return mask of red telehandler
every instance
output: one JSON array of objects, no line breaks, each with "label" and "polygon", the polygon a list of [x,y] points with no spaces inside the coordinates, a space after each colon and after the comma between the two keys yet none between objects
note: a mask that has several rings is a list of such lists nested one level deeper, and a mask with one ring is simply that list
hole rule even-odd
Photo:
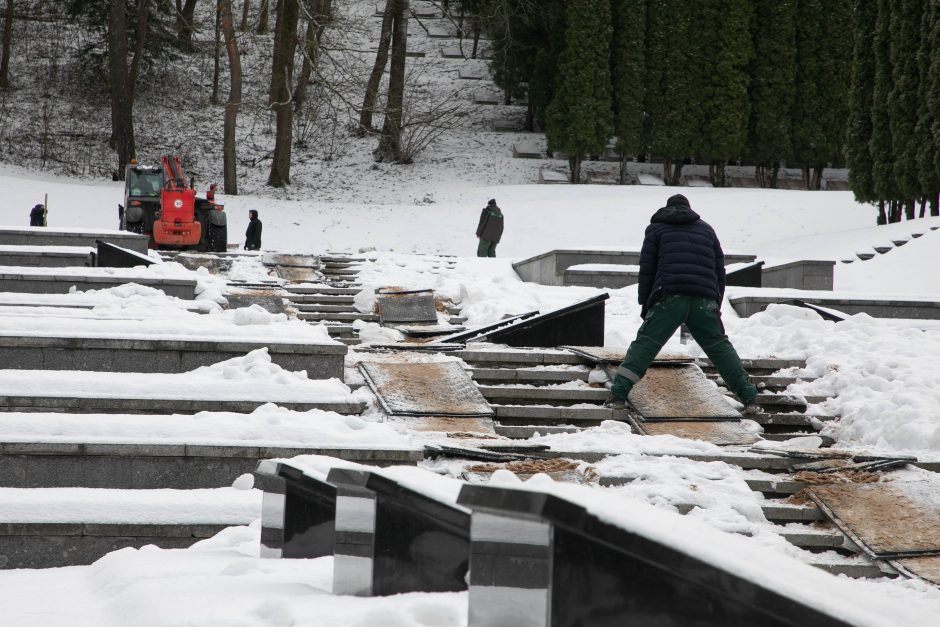
[{"label": "red telehandler", "polygon": [[148,235],[150,239],[150,247],[221,252],[227,249],[227,224],[223,205],[196,196],[195,190],[183,172],[177,156],[162,156],[162,167],[138,165],[135,160],[127,166],[125,174],[124,204],[119,206],[120,229]]}]

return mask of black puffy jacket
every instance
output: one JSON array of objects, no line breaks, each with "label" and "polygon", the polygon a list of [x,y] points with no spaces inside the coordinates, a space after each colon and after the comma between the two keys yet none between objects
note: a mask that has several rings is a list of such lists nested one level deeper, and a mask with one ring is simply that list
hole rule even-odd
[{"label": "black puffy jacket", "polygon": [[645,310],[664,295],[701,296],[721,302],[725,288],[724,255],[717,237],[711,226],[705,222],[686,204],[676,201],[655,212],[646,231],[641,251],[638,284],[638,300]]}]

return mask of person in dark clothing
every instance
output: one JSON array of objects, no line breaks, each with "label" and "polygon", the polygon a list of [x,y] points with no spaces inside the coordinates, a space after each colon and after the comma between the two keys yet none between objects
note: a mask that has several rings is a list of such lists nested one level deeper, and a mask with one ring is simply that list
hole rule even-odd
[{"label": "person in dark clothing", "polygon": [[30,210],[30,226],[38,226],[42,227],[47,226],[46,221],[46,207],[42,204],[37,204]]},{"label": "person in dark clothing", "polygon": [[259,250],[261,246],[262,223],[258,216],[258,210],[250,210],[249,213],[250,222],[246,231],[246,241],[244,247],[245,250]]},{"label": "person in dark clothing", "polygon": [[661,348],[681,324],[686,324],[693,337],[716,367],[725,383],[744,405],[745,414],[759,413],[760,409],[755,402],[757,392],[724,330],[720,317],[720,306],[725,290],[724,254],[714,230],[694,212],[685,196],[678,194],[669,198],[666,205],[654,214],[646,231],[641,251],[638,284],[638,296],[643,322],[618,369],[612,385],[609,406],[616,407],[622,406],[633,386],[641,379]]},{"label": "person in dark clothing", "polygon": [[209,188],[206,193],[206,197],[208,201],[213,202],[215,201],[215,194],[217,190],[217,184],[213,183],[209,186]]},{"label": "person in dark clothing", "polygon": [[496,247],[500,240],[504,227],[504,220],[503,215],[500,209],[497,205],[495,199],[490,199],[487,205],[482,211],[478,226],[476,232],[479,242],[477,252],[477,257],[495,257],[495,253]]}]

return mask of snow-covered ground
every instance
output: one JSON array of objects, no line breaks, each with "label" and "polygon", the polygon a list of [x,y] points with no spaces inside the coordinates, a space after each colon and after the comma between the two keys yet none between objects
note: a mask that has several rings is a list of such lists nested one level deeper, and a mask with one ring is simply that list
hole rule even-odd
[{"label": "snow-covered ground", "polygon": [[[519,281],[511,262],[557,248],[639,248],[650,215],[676,190],[662,187],[534,185],[539,167],[560,161],[512,159],[511,144],[534,136],[488,132],[487,119],[519,116],[519,107],[470,108],[465,124],[439,140],[410,167],[371,163],[372,139],[343,138],[332,159],[298,150],[293,187],[275,192],[263,188],[267,163],[241,171],[243,195],[221,198],[229,215],[229,242],[240,247],[249,209],[258,209],[264,224],[263,249],[292,253],[363,252],[372,260],[361,273],[360,311],[370,311],[376,286],[427,288],[460,305],[469,325],[488,324],[507,314],[556,308],[601,293],[593,288],[546,287]],[[467,594],[413,594],[372,600],[331,596],[332,560],[259,560],[259,523],[255,519],[186,550],[123,549],[89,566],[37,571],[0,571],[0,624],[19,626],[228,625],[261,626],[448,627],[466,624]],[[936,324],[901,325],[860,314],[836,325],[805,309],[779,305],[742,320],[726,302],[722,311],[727,331],[742,357],[804,358],[808,366],[795,374],[816,380],[792,385],[791,394],[829,397],[808,413],[842,416],[823,428],[840,446],[940,460],[940,330]],[[694,188],[681,190],[718,233],[726,252],[750,253],[771,264],[797,259],[835,260],[835,293],[844,296],[939,301],[940,219],[925,219],[876,228],[874,208],[856,203],[850,193]],[[140,273],[199,280],[198,308],[141,285],[57,296],[0,294],[0,334],[180,336],[180,329],[199,328],[200,337],[330,343],[322,329],[254,309],[223,311],[218,306],[225,285],[216,278],[168,262]],[[325,412],[292,412],[268,406],[246,415],[204,414],[168,417],[157,425],[143,416],[0,415],[0,438],[21,442],[135,442],[265,446],[322,446],[407,448],[421,444],[408,430],[378,421],[374,409],[356,419]],[[746,487],[742,471],[720,462],[695,462],[668,456],[711,452],[716,446],[664,436],[639,437],[618,422],[577,434],[544,436],[538,443],[614,452],[598,469],[638,478],[626,486],[598,491],[607,498],[631,498],[671,512],[679,505],[696,505],[689,515],[717,529],[750,535],[750,542],[805,561],[806,554],[783,541],[762,516],[759,497]],[[0,511],[13,516],[43,511],[57,520],[93,515],[128,521],[190,512],[195,519],[245,523],[260,515],[260,496],[240,478],[235,489],[179,495],[169,490],[138,506],[129,494],[79,490],[30,494],[0,490]],[[0,224],[25,226],[30,208],[48,194],[50,227],[114,228],[123,185],[109,181],[72,179],[3,164],[0,168]],[[339,382],[318,383],[276,367],[260,353],[192,373],[186,385],[250,387],[281,399],[348,398],[351,392]],[[840,579],[838,592],[874,608],[869,625],[934,625],[940,612],[940,591],[916,581],[869,582]],[[640,323],[635,286],[611,291],[607,302],[606,345],[627,346]],[[506,216],[506,230],[495,259],[476,259],[474,233],[481,208],[494,197]],[[437,57],[437,44],[412,31],[414,44],[432,53],[422,64],[426,78],[451,90],[459,63]],[[221,111],[209,108],[190,114],[178,141],[198,153],[197,142],[217,141],[201,124],[221,124]],[[228,276],[243,280],[268,279],[256,254],[239,258]],[[160,135],[154,111],[142,97],[140,144]],[[36,377],[4,369],[2,378],[16,389],[36,388]],[[357,325],[364,341],[389,341],[394,333],[369,323]],[[841,263],[898,239],[909,242],[866,262]],[[76,394],[88,385],[80,375],[64,376],[53,385]],[[349,3],[374,30],[373,2]],[[250,141],[240,154],[245,163],[269,148]],[[680,344],[677,337],[666,347],[673,352],[699,355],[697,346]],[[203,181],[220,169],[211,156],[200,162]],[[472,87],[459,86],[468,102]]]}]

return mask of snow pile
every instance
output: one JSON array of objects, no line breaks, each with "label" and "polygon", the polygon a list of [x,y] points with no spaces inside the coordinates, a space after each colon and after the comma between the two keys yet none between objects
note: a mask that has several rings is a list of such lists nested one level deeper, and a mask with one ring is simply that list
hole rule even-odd
[{"label": "snow pile", "polygon": [[553,451],[606,453],[612,455],[699,455],[721,455],[722,449],[716,445],[702,441],[684,439],[669,435],[646,436],[632,433],[630,426],[623,422],[608,420],[597,426],[573,433],[558,433],[531,437],[528,442],[550,446]]}]

